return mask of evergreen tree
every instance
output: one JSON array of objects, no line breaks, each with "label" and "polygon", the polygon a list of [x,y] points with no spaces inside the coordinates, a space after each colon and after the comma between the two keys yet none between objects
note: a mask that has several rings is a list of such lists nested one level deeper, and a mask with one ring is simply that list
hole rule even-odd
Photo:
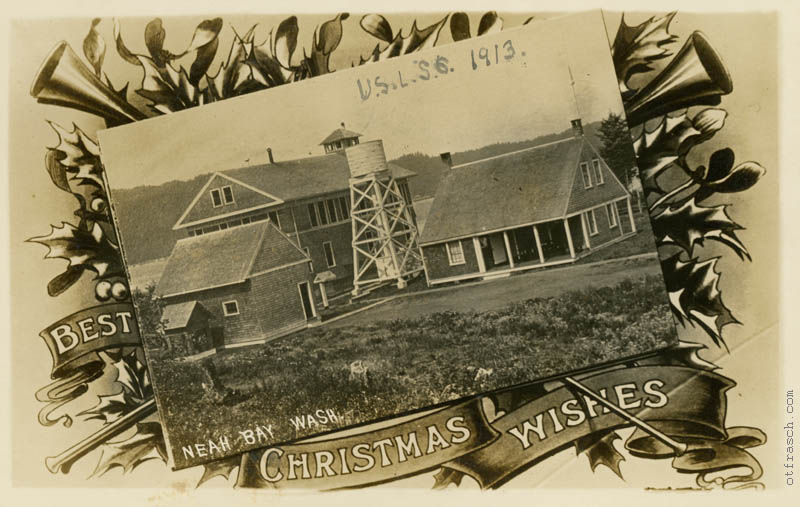
[{"label": "evergreen tree", "polygon": [[628,186],[634,173],[635,157],[632,146],[632,142],[626,121],[621,115],[610,112],[607,118],[601,121],[598,136],[602,144],[600,151],[607,164],[622,183]]}]

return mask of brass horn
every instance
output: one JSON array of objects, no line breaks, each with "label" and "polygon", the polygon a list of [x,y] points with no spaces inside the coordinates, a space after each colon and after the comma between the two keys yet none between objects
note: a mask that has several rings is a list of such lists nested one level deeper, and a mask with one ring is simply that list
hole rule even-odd
[{"label": "brass horn", "polygon": [[94,114],[104,118],[109,126],[119,125],[145,119],[145,115],[119,96],[96,76],[78,57],[66,41],[61,41],[50,53],[38,71],[29,93],[40,103],[57,105],[72,108]]},{"label": "brass horn", "polygon": [[732,80],[720,57],[710,44],[702,32],[696,31],[689,36],[686,42],[667,66],[649,83],[634,94],[625,104],[627,118],[629,125],[633,126],[675,110],[698,105],[718,105],[721,101],[721,96],[730,93],[733,88]]}]

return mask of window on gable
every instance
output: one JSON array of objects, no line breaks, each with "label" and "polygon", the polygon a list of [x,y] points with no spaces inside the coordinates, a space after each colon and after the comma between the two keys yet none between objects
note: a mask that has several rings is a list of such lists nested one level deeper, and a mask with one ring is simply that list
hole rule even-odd
[{"label": "window on gable", "polygon": [[592,162],[594,173],[596,183],[599,185],[604,183],[604,179],[599,159],[593,159]]},{"label": "window on gable", "polygon": [[583,179],[584,188],[588,189],[592,187],[592,183],[591,176],[588,163],[584,162],[581,162],[580,167]]},{"label": "window on gable", "polygon": [[589,231],[591,236],[598,234],[598,228],[596,219],[595,210],[594,209],[587,211],[586,215]]},{"label": "window on gable", "polygon": [[230,300],[232,301],[227,301],[222,303],[223,308],[223,312],[226,317],[231,316],[238,315],[239,311],[238,302],[234,300]]},{"label": "window on gable", "polygon": [[309,203],[307,207],[308,207],[309,218],[311,226],[316,228],[319,224],[318,219],[316,213],[316,209],[313,203]]},{"label": "window on gable", "polygon": [[323,242],[323,249],[325,254],[327,266],[328,268],[332,268],[336,266],[336,264],[331,242]]},{"label": "window on gable", "polygon": [[222,189],[223,199],[225,204],[230,204],[234,203],[234,199],[233,195],[232,188],[231,186],[223,186]]},{"label": "window on gable", "polygon": [[618,225],[617,213],[616,204],[611,204],[605,205],[607,217],[608,217],[609,229],[614,228]]},{"label": "window on gable", "polygon": [[465,264],[465,260],[462,246],[461,241],[455,241],[446,243],[446,248],[447,250],[449,263],[451,266]]},{"label": "window on gable", "polygon": [[212,200],[212,203],[213,207],[219,207],[223,205],[222,199],[222,195],[220,191],[220,189],[212,189],[210,192]]}]

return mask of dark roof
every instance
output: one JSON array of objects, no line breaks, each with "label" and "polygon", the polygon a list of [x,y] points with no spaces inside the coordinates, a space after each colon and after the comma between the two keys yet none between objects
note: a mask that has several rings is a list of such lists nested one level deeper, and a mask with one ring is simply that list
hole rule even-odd
[{"label": "dark roof", "polygon": [[196,308],[203,308],[197,301],[188,301],[179,303],[171,304],[165,306],[162,312],[162,322],[164,322],[164,329],[167,331],[185,328],[189,323],[191,317]]},{"label": "dark roof", "polygon": [[[285,201],[304,198],[349,189],[350,168],[343,152],[329,154],[247,167],[222,171],[226,175],[276,196]],[[415,173],[394,164],[389,163],[390,173],[396,178],[412,177]]]},{"label": "dark roof", "polygon": [[352,131],[348,130],[343,127],[340,127],[335,130],[324,139],[320,144],[321,145],[327,144],[345,139],[359,137],[363,135]]},{"label": "dark roof", "polygon": [[564,140],[501,155],[454,167],[447,172],[438,185],[420,240],[422,245],[504,228],[563,217],[566,210],[584,140],[579,137]]},{"label": "dark roof", "polygon": [[[161,296],[166,296],[196,291],[243,282],[247,279],[257,254],[263,250],[273,251],[273,248],[262,248],[262,244],[273,245],[277,242],[291,242],[269,221],[264,221],[186,238],[177,241],[165,267],[156,292]],[[265,261],[260,263],[259,268],[264,271],[265,266],[276,267],[304,259],[305,255],[298,248],[281,249],[282,255],[267,255]]]}]

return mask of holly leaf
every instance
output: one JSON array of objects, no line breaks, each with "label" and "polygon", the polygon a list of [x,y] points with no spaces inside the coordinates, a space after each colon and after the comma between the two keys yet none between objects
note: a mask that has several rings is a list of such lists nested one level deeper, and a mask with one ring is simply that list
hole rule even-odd
[{"label": "holly leaf", "polygon": [[215,18],[210,20],[204,20],[197,26],[191,42],[187,51],[196,51],[195,58],[190,68],[189,77],[189,82],[196,87],[197,87],[201,79],[207,72],[216,55],[219,44],[218,36],[223,24],[222,18]]},{"label": "holly leaf", "polygon": [[676,36],[669,33],[669,25],[677,12],[672,12],[660,17],[654,16],[637,26],[630,26],[625,22],[624,15],[620,23],[611,51],[620,89],[624,96],[632,91],[628,86],[629,79],[635,74],[652,70],[651,64],[672,54],[664,47],[678,39]]},{"label": "holly leaf", "polygon": [[590,434],[575,441],[576,454],[584,453],[587,457],[592,471],[596,471],[597,466],[602,465],[607,467],[616,474],[619,478],[624,480],[620,468],[620,462],[625,460],[623,455],[617,451],[614,445],[615,441],[621,438],[614,430],[606,432],[599,432]]},{"label": "holly leaf", "polygon": [[695,257],[686,262],[680,260],[680,252],[669,258],[661,261],[666,286],[672,310],[679,322],[684,326],[687,321],[693,325],[698,324],[711,338],[715,345],[722,345],[727,347],[721,335],[722,328],[726,325],[734,323],[740,323],[732,314],[729,308],[723,303],[721,292],[718,287],[720,274],[714,269],[719,256],[702,262]]},{"label": "holly leaf", "polygon": [[641,175],[646,194],[653,192],[664,193],[659,187],[656,180],[670,164],[674,163],[685,168],[685,158],[690,150],[695,146],[709,139],[724,126],[725,119],[728,114],[725,110],[709,108],[698,113],[691,119],[684,113],[677,116],[664,116],[661,122],[651,132],[643,127],[640,135],[633,141],[633,145]]},{"label": "holly leaf", "polygon": [[27,241],[39,243],[48,247],[48,252],[44,258],[61,258],[68,261],[70,267],[81,267],[95,272],[100,277],[109,277],[123,273],[120,259],[116,245],[112,244],[103,230],[96,222],[89,231],[79,228],[63,221],[61,226],[51,226],[51,232],[47,235],[28,239]]},{"label": "holly leaf", "polygon": [[90,29],[83,42],[83,51],[85,56],[92,66],[97,76],[100,77],[106,50],[106,45],[104,40],[95,27],[101,22],[100,18],[96,18],[92,20]]},{"label": "holly leaf", "polygon": [[229,479],[231,473],[240,466],[241,457],[237,455],[203,464],[204,471],[202,476],[198,482],[197,487],[214,478],[220,476],[227,480]]},{"label": "holly leaf", "polygon": [[161,426],[158,422],[144,422],[136,424],[137,432],[125,440],[103,444],[100,448],[102,452],[98,463],[91,476],[100,476],[112,469],[118,467],[123,469],[123,473],[128,473],[141,464],[150,460],[159,459],[167,463],[167,453]]},{"label": "holly leaf", "polygon": [[121,391],[117,393],[109,395],[100,395],[98,404],[91,408],[83,411],[77,415],[82,416],[87,420],[101,420],[106,424],[113,422],[121,417],[130,411],[130,405],[125,391]]},{"label": "holly leaf", "polygon": [[361,18],[360,25],[367,33],[387,43],[391,43],[394,37],[390,24],[381,14],[367,14]]},{"label": "holly leaf", "polygon": [[310,54],[306,54],[304,49],[304,57],[302,65],[301,79],[330,73],[329,62],[330,55],[338,46],[341,40],[343,34],[342,21],[349,17],[349,13],[340,13],[334,18],[324,23],[315,30]]},{"label": "holly leaf", "polygon": [[478,29],[477,36],[499,32],[503,29],[503,19],[498,15],[496,11],[489,11],[482,16],[480,20]]},{"label": "holly leaf", "polygon": [[710,207],[698,206],[693,196],[681,205],[674,207],[668,207],[652,217],[653,229],[657,243],[667,245],[671,244],[679,246],[692,257],[694,245],[703,246],[706,239],[720,242],[728,246],[742,259],[746,258],[751,261],[750,254],[735,234],[736,230],[744,229],[729,217],[726,211],[727,205],[721,205]]},{"label": "holly leaf", "polygon": [[[451,14],[450,19],[450,31],[454,42],[469,39],[471,36],[469,19],[467,14],[463,12],[456,12]],[[391,42],[391,38],[384,41]]]},{"label": "holly leaf", "polygon": [[384,48],[380,50],[380,45],[376,45],[371,55],[365,59],[361,57],[360,64],[382,61],[394,57],[434,47],[438,39],[440,33],[447,20],[447,16],[423,29],[418,28],[415,20],[408,36],[403,36],[402,30],[397,33],[392,41]]},{"label": "holly leaf", "polygon": [[433,488],[435,490],[441,490],[445,489],[452,484],[459,487],[464,476],[462,472],[446,467],[441,467],[438,473],[434,475],[435,482]]},{"label": "holly leaf", "polygon": [[52,297],[57,297],[76,283],[82,275],[84,271],[84,267],[80,266],[68,266],[66,270],[52,279],[48,282],[47,289],[48,295]]}]

